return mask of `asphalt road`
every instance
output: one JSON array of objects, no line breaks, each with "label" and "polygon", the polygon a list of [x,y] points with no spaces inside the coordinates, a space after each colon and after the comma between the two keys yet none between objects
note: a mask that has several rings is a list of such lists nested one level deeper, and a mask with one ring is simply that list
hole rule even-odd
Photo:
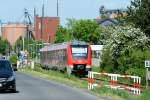
[{"label": "asphalt road", "polygon": [[46,80],[31,76],[23,74],[23,73],[18,72],[16,73],[17,87],[17,93],[5,92],[1,92],[0,95],[0,100],[103,100],[99,98],[90,94],[91,93],[84,92],[86,91],[81,90],[71,87],[54,82]]}]

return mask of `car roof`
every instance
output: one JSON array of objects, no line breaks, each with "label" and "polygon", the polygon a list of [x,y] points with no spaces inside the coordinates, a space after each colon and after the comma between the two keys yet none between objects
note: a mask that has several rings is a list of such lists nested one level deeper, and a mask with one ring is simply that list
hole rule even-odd
[{"label": "car roof", "polygon": [[0,61],[8,61],[9,63],[9,60],[5,59],[0,59]]}]

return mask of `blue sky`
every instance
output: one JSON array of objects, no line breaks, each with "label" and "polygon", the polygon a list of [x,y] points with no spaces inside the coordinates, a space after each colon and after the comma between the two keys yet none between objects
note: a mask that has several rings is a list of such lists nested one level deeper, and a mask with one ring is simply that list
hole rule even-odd
[{"label": "blue sky", "polygon": [[[126,8],[129,4],[130,6],[130,0],[59,0],[60,16],[62,26],[63,24],[64,26],[66,22],[66,18],[86,19],[92,19],[96,18],[99,14],[99,7],[102,5],[104,5],[106,8],[111,9]],[[45,15],[48,16],[56,16],[56,1],[58,0],[0,0],[0,20],[2,20],[4,22],[17,22],[21,21],[21,19],[23,15],[24,7],[25,9],[26,7],[33,16],[33,12],[34,6],[36,9],[38,14],[41,15],[41,10],[42,4],[44,1],[45,7]]]}]

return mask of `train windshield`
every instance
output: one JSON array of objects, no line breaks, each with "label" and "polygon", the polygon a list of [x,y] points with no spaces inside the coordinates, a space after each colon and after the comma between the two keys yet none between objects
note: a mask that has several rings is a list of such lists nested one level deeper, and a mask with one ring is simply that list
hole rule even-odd
[{"label": "train windshield", "polygon": [[87,46],[72,46],[72,54],[73,58],[81,58],[82,59],[83,58],[87,58],[88,50]]}]

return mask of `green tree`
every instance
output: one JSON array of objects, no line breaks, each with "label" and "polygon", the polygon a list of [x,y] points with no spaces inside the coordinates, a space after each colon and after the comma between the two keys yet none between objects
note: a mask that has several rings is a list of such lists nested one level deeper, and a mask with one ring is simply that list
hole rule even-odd
[{"label": "green tree", "polygon": [[64,28],[66,27],[59,26],[56,33],[55,43],[60,43],[72,40],[72,36],[69,30],[70,29]]},{"label": "green tree", "polygon": [[88,42],[96,44],[98,43],[100,32],[101,34],[101,30],[100,26],[95,22],[97,21],[91,20],[77,20],[72,29],[73,30],[73,34],[74,38],[79,40]]},{"label": "green tree", "polygon": [[61,25],[58,29],[56,34],[56,38],[55,43],[59,43],[67,41],[74,40],[74,39],[77,40],[83,41],[95,44],[97,44],[100,37],[100,32],[101,34],[102,28],[93,20],[79,20],[71,19],[67,19],[68,23],[67,21],[67,27],[62,27]]},{"label": "green tree", "polygon": [[101,59],[101,63],[100,61],[101,66],[100,67],[101,71],[112,72],[113,72],[114,69],[115,71],[113,64],[112,56],[111,55],[110,48],[104,48],[102,52]]},{"label": "green tree", "polygon": [[72,19],[68,18],[67,20],[67,24],[66,25],[68,29],[72,30],[72,29],[76,24],[77,20],[73,18]]},{"label": "green tree", "polygon": [[29,44],[33,44],[35,41],[32,39],[30,39],[24,38],[24,47],[23,46],[23,41],[21,36],[16,42],[14,48],[15,51],[20,50],[18,51],[23,50],[23,47],[25,51],[26,50],[28,50],[29,46]]},{"label": "green tree", "polygon": [[3,40],[0,36],[0,54],[5,55],[8,53],[11,48],[10,45],[7,40]]},{"label": "green tree", "polygon": [[[32,55],[34,57],[38,55],[39,49],[43,47],[44,46],[43,42],[39,40],[40,41],[34,41],[36,40],[24,38],[24,50],[27,50],[30,56]],[[20,53],[18,52],[23,50],[23,41],[21,37],[20,39],[18,39],[15,45],[15,49],[13,49],[17,52],[15,53]]]},{"label": "green tree", "polygon": [[109,26],[101,28],[101,34],[99,36],[98,44],[105,45],[107,44],[106,40],[110,39],[112,32],[113,34],[114,29],[112,28],[115,26]]},{"label": "green tree", "polygon": [[131,26],[116,26],[118,27],[113,27],[113,30],[110,30],[114,33],[112,33],[110,38],[108,39],[106,47],[107,46],[109,46],[112,52],[112,55],[113,59],[117,59],[117,57],[119,57],[121,53],[122,52],[126,52],[124,53],[128,52],[129,49],[137,47],[135,48],[139,48],[142,49],[143,47],[143,46],[147,45],[148,41],[148,39],[144,34],[144,33],[139,30],[141,29],[137,29]]},{"label": "green tree", "polygon": [[131,1],[131,5],[132,6],[128,7],[128,12],[127,21],[131,22],[132,23],[136,25],[134,26],[141,28],[141,30],[145,33],[146,33],[147,36],[150,36],[150,0],[133,0],[135,1]]}]

